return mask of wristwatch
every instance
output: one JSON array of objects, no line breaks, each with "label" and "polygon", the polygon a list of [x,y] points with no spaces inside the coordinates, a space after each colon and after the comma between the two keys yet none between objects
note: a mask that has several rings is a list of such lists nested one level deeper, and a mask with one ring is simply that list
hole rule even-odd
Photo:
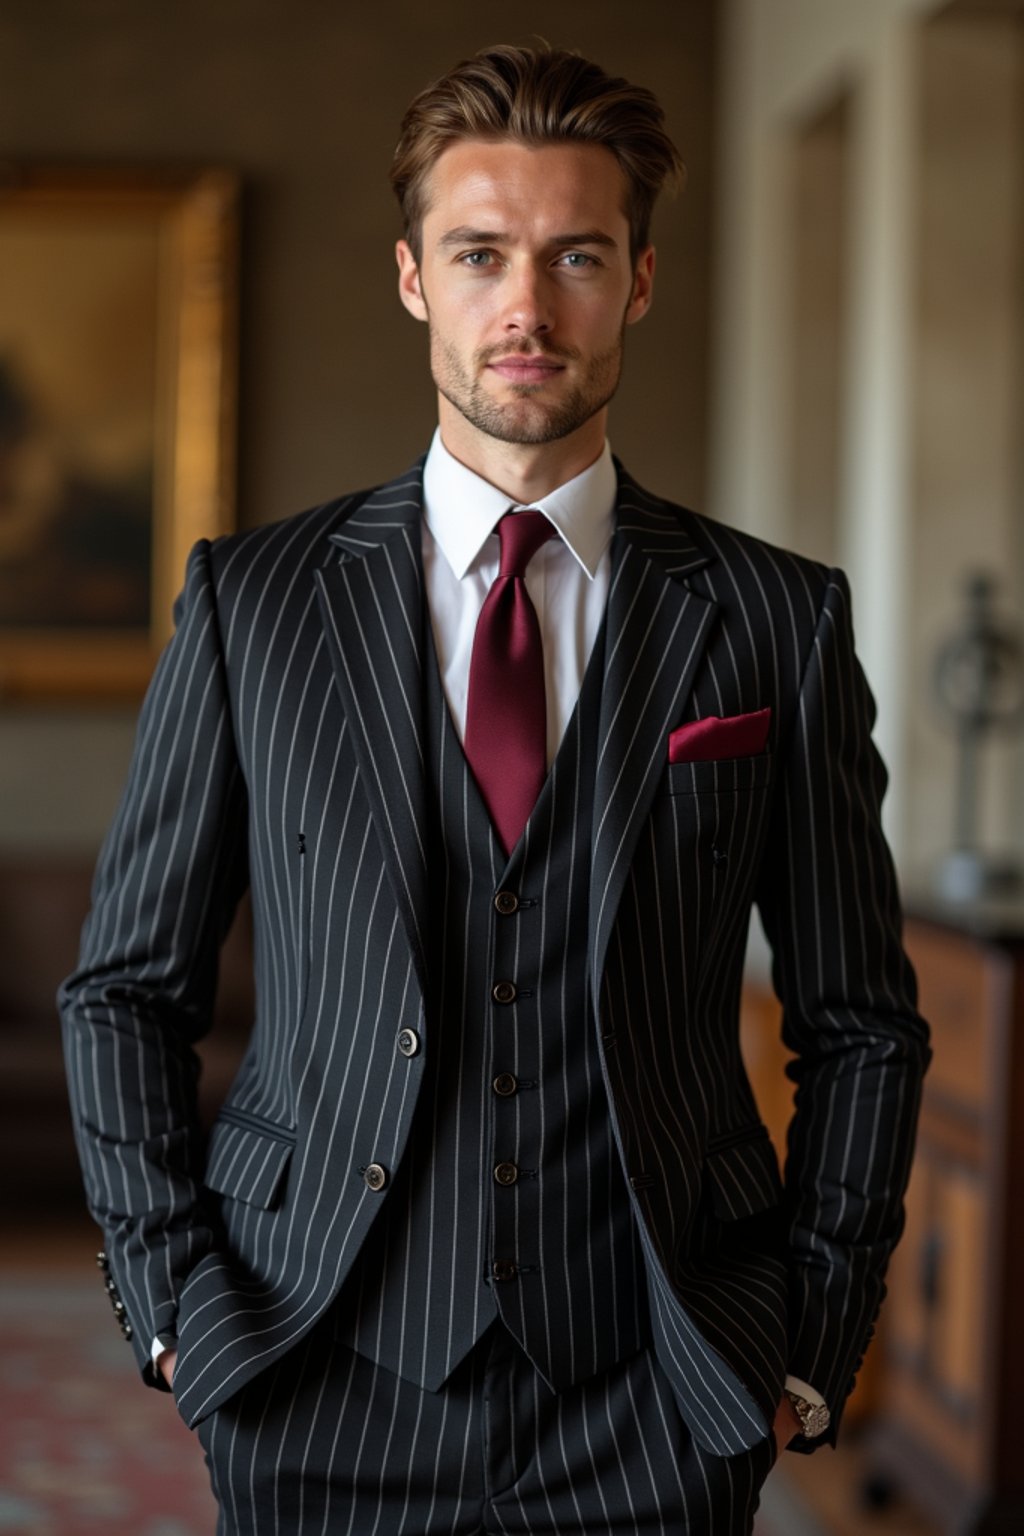
[{"label": "wristwatch", "polygon": [[816,1438],[824,1432],[830,1424],[830,1412],[826,1404],[814,1404],[795,1392],[786,1388],[786,1395],[792,1404],[800,1423],[802,1436],[809,1439]]}]

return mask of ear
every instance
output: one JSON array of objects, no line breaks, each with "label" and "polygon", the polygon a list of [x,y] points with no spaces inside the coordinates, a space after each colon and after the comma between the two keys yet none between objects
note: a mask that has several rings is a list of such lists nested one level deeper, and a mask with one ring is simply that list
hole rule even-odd
[{"label": "ear", "polygon": [[627,324],[635,323],[646,314],[652,303],[655,266],[655,248],[649,245],[637,258],[632,293],[625,317]]},{"label": "ear", "polygon": [[396,258],[399,270],[399,295],[404,306],[415,318],[424,321],[428,318],[427,307],[421,287],[419,267],[407,240],[401,239],[396,243]]}]

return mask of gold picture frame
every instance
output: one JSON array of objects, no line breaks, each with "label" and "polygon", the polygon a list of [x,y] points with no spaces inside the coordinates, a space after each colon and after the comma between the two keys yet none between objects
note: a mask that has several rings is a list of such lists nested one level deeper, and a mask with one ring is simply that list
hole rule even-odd
[{"label": "gold picture frame", "polygon": [[172,606],[192,543],[230,530],[234,523],[239,184],[234,172],[218,168],[140,173],[0,168],[0,701],[138,697],[172,626]]}]

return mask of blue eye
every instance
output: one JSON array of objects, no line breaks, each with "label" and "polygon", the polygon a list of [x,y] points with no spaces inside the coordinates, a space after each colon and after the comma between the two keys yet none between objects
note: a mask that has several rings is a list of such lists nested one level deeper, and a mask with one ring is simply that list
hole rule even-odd
[{"label": "blue eye", "polygon": [[564,263],[574,270],[582,270],[595,264],[595,259],[587,253],[576,251],[566,252],[562,259]]},{"label": "blue eye", "polygon": [[491,258],[490,252],[479,250],[468,252],[462,257],[462,261],[469,266],[478,267],[482,266],[489,262]]}]

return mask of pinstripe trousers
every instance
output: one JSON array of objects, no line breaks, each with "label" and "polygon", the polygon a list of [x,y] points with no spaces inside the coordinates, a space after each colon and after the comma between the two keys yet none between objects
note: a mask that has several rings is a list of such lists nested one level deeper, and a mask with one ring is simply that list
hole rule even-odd
[{"label": "pinstripe trousers", "polygon": [[749,1536],[761,1486],[772,1464],[775,1444],[769,1439],[734,1457],[716,1457],[695,1444],[678,1412],[672,1390],[650,1349],[573,1388],[554,1394],[501,1323],[492,1326],[439,1392],[424,1391],[350,1350],[339,1340],[330,1313],[303,1343],[197,1426],[219,1509],[218,1536],[543,1536]]}]

